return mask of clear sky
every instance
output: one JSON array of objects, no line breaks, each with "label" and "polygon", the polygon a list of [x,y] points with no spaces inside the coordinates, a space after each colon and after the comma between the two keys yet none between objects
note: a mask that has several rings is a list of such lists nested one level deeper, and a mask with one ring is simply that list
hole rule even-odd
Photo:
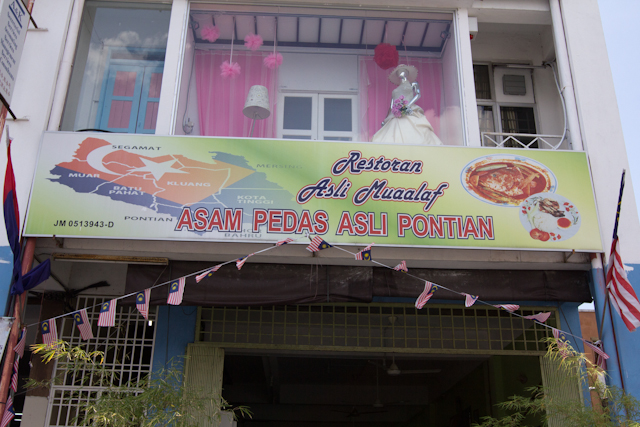
[{"label": "clear sky", "polygon": [[608,53],[612,72],[630,166],[630,171],[634,185],[636,203],[640,206],[640,80],[638,76],[640,72],[640,34],[638,30],[640,26],[640,0],[598,0]]}]

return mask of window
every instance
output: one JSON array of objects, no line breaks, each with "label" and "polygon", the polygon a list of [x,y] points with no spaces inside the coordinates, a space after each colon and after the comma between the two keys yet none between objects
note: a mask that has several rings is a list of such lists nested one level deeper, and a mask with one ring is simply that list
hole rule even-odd
[{"label": "window", "polygon": [[97,129],[114,132],[133,133],[154,133],[159,102],[170,13],[170,6],[156,6],[148,4],[92,2],[88,1],[84,8],[74,65],[60,130],[77,130]]},{"label": "window", "polygon": [[[176,126],[176,133],[212,136],[248,137],[254,120],[241,114],[248,91],[253,85],[262,85],[268,88],[271,116],[255,122],[254,137],[308,140],[369,141],[387,114],[394,85],[388,81],[389,70],[382,70],[373,61],[374,48],[383,41],[396,46],[401,58],[400,62],[416,66],[423,96],[418,102],[439,137],[445,144],[464,145],[462,128],[461,105],[454,37],[453,16],[449,13],[395,13],[381,15],[360,10],[330,9],[262,8],[259,13],[248,10],[235,10],[234,6],[197,4],[190,12],[190,23],[187,35]],[[234,79],[221,77],[219,66],[230,59],[233,50],[232,61],[240,64],[240,74]],[[252,33],[259,34],[265,43],[255,51],[250,51],[242,44],[245,36]],[[262,65],[264,59],[276,50],[283,56],[283,62],[277,70],[270,70]],[[211,36],[214,26],[220,34],[217,38]]]},{"label": "window", "polygon": [[279,103],[282,107],[279,116],[281,120],[278,136],[284,139],[300,139],[346,141],[352,141],[357,140],[355,107],[357,102],[356,96],[350,95],[304,94],[283,94]]},{"label": "window", "polygon": [[529,148],[539,148],[537,141],[530,144],[534,138],[525,136],[483,135],[487,133],[526,134],[536,134],[535,103],[530,71],[526,69],[518,69],[496,68],[488,64],[474,64],[474,77],[480,133],[483,134],[482,144],[486,146],[496,146],[521,148],[525,146]]}]

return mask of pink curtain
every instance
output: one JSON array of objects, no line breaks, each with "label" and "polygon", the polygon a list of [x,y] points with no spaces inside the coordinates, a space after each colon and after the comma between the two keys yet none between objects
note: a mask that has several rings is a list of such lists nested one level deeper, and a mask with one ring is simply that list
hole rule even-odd
[{"label": "pink curtain", "polygon": [[[387,79],[392,70],[383,70],[375,64],[373,57],[360,57],[360,124],[361,140],[370,141],[386,116],[391,102],[391,92],[396,86]],[[417,58],[408,58],[408,64],[415,66],[418,70],[417,80],[421,90],[421,97],[416,103],[423,108],[426,117],[434,128],[436,134],[440,136],[440,119],[443,104],[442,95],[442,65],[440,60]],[[407,63],[406,58],[400,62]]]},{"label": "pink curtain", "polygon": [[234,79],[220,77],[220,66],[225,60],[229,60],[230,51],[204,51],[198,50],[195,56],[195,69],[199,119],[202,136],[218,136],[249,137],[251,130],[252,120],[244,116],[242,112],[248,91],[252,85],[262,85],[268,88],[271,114],[269,118],[262,120],[256,120],[253,136],[259,138],[276,138],[276,112],[275,103],[277,96],[275,84],[276,71],[269,69],[263,65],[263,58],[269,53],[234,52],[233,61],[238,63],[241,68],[241,74]]}]

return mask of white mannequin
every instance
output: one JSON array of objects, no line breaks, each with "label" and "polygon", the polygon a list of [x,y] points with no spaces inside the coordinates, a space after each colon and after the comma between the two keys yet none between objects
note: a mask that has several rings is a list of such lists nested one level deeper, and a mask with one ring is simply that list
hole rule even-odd
[{"label": "white mannequin", "polygon": [[[435,133],[431,125],[424,115],[423,109],[414,103],[421,97],[419,84],[415,80],[417,76],[417,70],[414,66],[400,65],[391,73],[389,79],[398,85],[392,92],[392,98],[388,114],[382,123],[382,128],[372,137],[372,142],[404,144],[443,145]],[[407,114],[397,118],[392,110],[395,101],[403,96],[405,100],[409,100],[406,105],[408,109]]]}]

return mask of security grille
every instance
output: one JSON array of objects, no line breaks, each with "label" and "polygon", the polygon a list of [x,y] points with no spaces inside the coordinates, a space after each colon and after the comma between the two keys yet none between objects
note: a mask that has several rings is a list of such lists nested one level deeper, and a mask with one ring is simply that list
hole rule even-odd
[{"label": "security grille", "polygon": [[108,386],[123,386],[130,382],[136,382],[144,378],[151,370],[156,314],[155,306],[149,309],[149,320],[153,321],[153,325],[149,326],[148,321],[144,319],[134,306],[130,307],[118,305],[116,311],[116,323],[114,327],[96,327],[101,304],[112,298],[108,297],[87,297],[77,298],[76,309],[87,307],[88,317],[92,325],[95,338],[87,341],[82,341],[78,330],[70,316],[58,322],[61,340],[67,341],[74,346],[81,346],[86,352],[100,351],[104,353],[104,368],[99,370],[89,368],[81,370],[71,369],[70,362],[63,360],[58,361],[54,370],[55,377],[60,379],[51,388],[48,413],[48,426],[71,426],[82,425],[81,420],[77,420],[79,406],[83,403],[95,398]]},{"label": "security grille", "polygon": [[[551,335],[550,329],[495,308],[463,308],[451,305],[431,305],[420,310],[412,306],[396,304],[329,304],[323,305],[272,306],[268,307],[227,307],[199,308],[196,340],[220,344],[225,347],[268,348],[282,349],[381,352],[499,354],[544,354],[547,346],[540,340]],[[519,310],[522,315],[534,314],[549,308]],[[557,313],[553,310],[553,315],[546,323],[552,326],[557,325]]]}]

